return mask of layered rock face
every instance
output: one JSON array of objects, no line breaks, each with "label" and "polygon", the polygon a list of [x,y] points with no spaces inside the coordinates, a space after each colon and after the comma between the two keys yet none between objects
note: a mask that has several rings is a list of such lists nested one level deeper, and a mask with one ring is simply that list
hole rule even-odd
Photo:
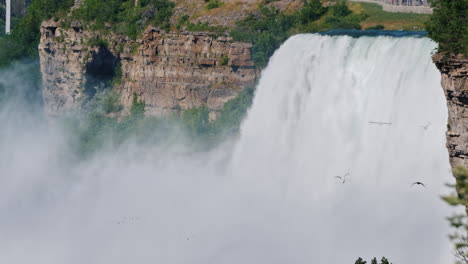
[{"label": "layered rock face", "polygon": [[235,97],[244,86],[253,85],[256,78],[256,73],[250,52],[251,44],[234,42],[227,37],[214,38],[204,33],[165,33],[152,29],[145,33],[140,47],[136,55],[123,54],[122,59],[122,70],[124,82],[121,92],[125,105],[129,105],[132,99],[132,94],[135,93],[145,101],[147,113],[151,115],[163,115],[177,108],[188,109],[205,105],[212,110],[219,110],[229,100]]},{"label": "layered rock face", "polygon": [[115,35],[99,36],[98,32],[84,31],[80,24],[72,24],[70,28],[62,28],[58,22],[48,21],[42,24],[39,49],[42,75],[44,87],[43,91],[46,112],[52,116],[60,115],[65,112],[79,109],[86,101],[93,97],[98,88],[120,77],[116,87],[125,113],[129,111],[134,95],[141,101],[145,101],[145,111],[147,115],[161,116],[180,110],[204,106],[215,112],[221,109],[225,102],[235,97],[243,88],[254,84],[258,75],[250,54],[251,44],[236,42],[225,36],[216,37],[204,32],[190,32],[168,33],[155,28],[149,28],[143,35],[142,39],[135,41],[126,37]]},{"label": "layered rock face", "polygon": [[449,151],[451,165],[454,166],[462,165],[468,168],[468,59],[464,58],[460,55],[459,56],[442,54],[437,54],[432,57],[442,75],[441,83],[447,99],[449,116],[448,115],[447,147]]}]

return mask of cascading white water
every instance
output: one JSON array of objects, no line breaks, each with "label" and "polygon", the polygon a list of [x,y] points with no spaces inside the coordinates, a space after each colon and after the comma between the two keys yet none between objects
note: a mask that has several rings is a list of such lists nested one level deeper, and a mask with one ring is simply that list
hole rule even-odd
[{"label": "cascading white water", "polygon": [[[33,125],[24,127],[0,114],[0,123],[17,128],[0,130],[0,263],[213,263],[220,264],[257,263],[351,264],[359,257],[365,258],[387,256],[393,263],[408,264],[422,263],[431,264],[450,263],[451,257],[446,218],[451,212],[438,197],[445,193],[444,184],[453,181],[449,171],[448,155],[445,146],[446,107],[439,74],[429,57],[436,44],[425,38],[360,37],[301,35],[291,38],[273,56],[258,85],[253,105],[242,127],[241,137],[232,149],[225,146],[207,153],[185,154],[179,147],[174,150],[156,147],[127,146],[114,153],[102,153],[91,160],[74,163],[60,143],[62,138],[50,130],[43,133]],[[333,177],[348,172],[350,176],[343,185]],[[427,188],[409,185],[416,180],[426,183]],[[392,123],[379,125],[370,122]]]},{"label": "cascading white water", "polygon": [[[425,38],[360,37],[301,35],[289,39],[272,58],[258,86],[252,109],[242,127],[242,137],[235,152],[233,170],[235,176],[240,176],[252,195],[264,196],[265,200],[277,205],[272,218],[281,221],[278,238],[295,234],[294,241],[284,240],[290,254],[309,258],[299,258],[302,264],[313,258],[315,263],[343,263],[357,255],[388,255],[397,263],[447,263],[448,248],[444,220],[447,211],[437,196],[444,192],[444,183],[451,182],[447,152],[444,146],[447,114],[446,104],[440,84],[440,74],[430,59],[436,44]],[[349,180],[344,184],[339,184],[334,176],[349,173]],[[411,183],[419,180],[427,184],[427,189],[410,187]],[[281,248],[271,248],[277,252]]]}]

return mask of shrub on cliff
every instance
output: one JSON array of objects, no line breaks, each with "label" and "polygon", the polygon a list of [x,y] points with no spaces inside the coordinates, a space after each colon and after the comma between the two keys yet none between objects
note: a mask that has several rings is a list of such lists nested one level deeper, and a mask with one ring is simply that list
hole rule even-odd
[{"label": "shrub on cliff", "polygon": [[293,34],[315,32],[336,28],[349,28],[360,29],[359,22],[367,18],[367,14],[353,14],[352,12],[343,1],[331,8],[324,7],[320,0],[304,0],[304,6],[298,11],[291,13],[285,13],[275,9],[262,6],[260,15],[251,15],[237,22],[236,27],[231,31],[231,35],[235,40],[249,42],[253,43],[252,53],[252,57],[255,62],[256,66],[261,68],[267,65],[268,60],[277,48],[287,39]]},{"label": "shrub on cliff", "polygon": [[222,2],[218,0],[211,0],[208,2],[207,9],[209,10],[217,8],[221,6],[222,6],[223,2]]},{"label": "shrub on cliff", "polygon": [[296,23],[296,14],[289,15],[281,13],[280,11],[273,8],[262,7],[260,17],[258,17],[251,15],[242,20],[237,23],[237,27],[231,31],[231,35],[235,40],[249,42],[253,43],[253,59],[258,67],[264,67],[267,63],[269,58],[280,45],[283,42],[290,36],[289,31]]},{"label": "shrub on cliff", "polygon": [[71,20],[81,19],[86,22],[92,23],[92,29],[104,30],[107,22],[115,32],[126,35],[134,39],[149,25],[158,26],[166,30],[170,30],[170,20],[174,11],[175,3],[168,0],[140,0],[136,6],[134,0],[85,0],[79,8],[73,12]]},{"label": "shrub on cliff", "polygon": [[430,19],[426,24],[426,29],[428,32],[430,37],[439,44],[439,52],[446,52],[461,53],[468,57],[468,25],[467,21],[468,17],[468,0],[433,0],[432,5],[434,12]]},{"label": "shrub on cliff", "polygon": [[317,20],[323,16],[327,10],[327,8],[323,6],[320,0],[310,0],[309,2],[305,1],[304,6],[299,12],[298,17],[299,22],[305,25],[311,21]]}]

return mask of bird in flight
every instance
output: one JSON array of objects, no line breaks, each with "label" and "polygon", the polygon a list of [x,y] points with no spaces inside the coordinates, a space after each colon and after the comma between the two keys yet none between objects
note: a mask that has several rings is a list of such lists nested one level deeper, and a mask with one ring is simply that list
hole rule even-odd
[{"label": "bird in flight", "polygon": [[417,181],[417,182],[412,183],[410,187],[414,186],[415,185],[420,185],[426,188],[426,186],[421,182]]},{"label": "bird in flight", "polygon": [[373,121],[369,121],[369,124],[384,125],[392,125],[392,123],[390,122],[381,122]]},{"label": "bird in flight", "polygon": [[346,177],[350,175],[350,173],[348,172],[342,176],[335,176],[335,177],[337,180],[338,178],[343,185],[346,181]]},{"label": "bird in flight", "polygon": [[425,125],[424,125],[419,126],[425,130],[429,129],[427,128],[432,124],[430,122]]}]

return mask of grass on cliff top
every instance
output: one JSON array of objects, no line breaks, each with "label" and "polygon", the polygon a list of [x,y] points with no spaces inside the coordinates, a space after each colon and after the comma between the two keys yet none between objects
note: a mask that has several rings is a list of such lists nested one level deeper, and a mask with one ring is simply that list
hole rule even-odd
[{"label": "grass on cliff top", "polygon": [[378,25],[383,25],[386,30],[398,30],[402,29],[407,30],[424,30],[424,23],[429,20],[430,16],[425,14],[405,13],[399,13],[385,12],[381,6],[377,4],[369,3],[363,3],[351,2],[353,3],[348,3],[348,7],[354,12],[359,13],[366,13],[369,17],[360,23],[362,28],[366,28]]}]

